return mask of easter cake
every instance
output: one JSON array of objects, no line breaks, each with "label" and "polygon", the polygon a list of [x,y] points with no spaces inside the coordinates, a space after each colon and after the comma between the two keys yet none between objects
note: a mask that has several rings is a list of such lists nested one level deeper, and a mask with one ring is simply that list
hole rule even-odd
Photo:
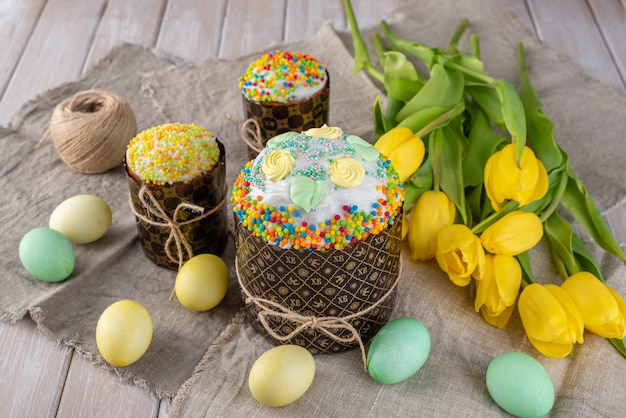
[{"label": "easter cake", "polygon": [[287,131],[301,131],[316,127],[320,127],[328,122],[330,85],[329,73],[326,67],[309,54],[276,50],[263,55],[249,64],[239,79],[239,87],[242,94],[245,118],[258,122],[261,143],[255,143],[256,150],[251,150],[251,157],[255,157],[268,139]]},{"label": "easter cake", "polygon": [[170,123],[154,127],[138,133],[128,144],[124,164],[130,189],[131,207],[136,217],[139,236],[145,255],[158,265],[177,270],[183,263],[194,255],[202,253],[220,254],[225,247],[228,235],[227,212],[225,201],[227,192],[226,187],[225,152],[224,147],[211,132],[195,124]]},{"label": "easter cake", "polygon": [[[231,199],[235,218],[236,242],[236,269],[248,316],[254,327],[275,344],[290,343],[305,347],[313,353],[342,351],[357,346],[356,335],[363,342],[368,341],[387,320],[394,306],[395,292],[400,266],[401,215],[404,192],[395,170],[376,148],[361,138],[324,125],[301,132],[287,132],[270,139],[260,154],[245,165],[234,184]],[[319,326],[325,320],[329,326]]]}]

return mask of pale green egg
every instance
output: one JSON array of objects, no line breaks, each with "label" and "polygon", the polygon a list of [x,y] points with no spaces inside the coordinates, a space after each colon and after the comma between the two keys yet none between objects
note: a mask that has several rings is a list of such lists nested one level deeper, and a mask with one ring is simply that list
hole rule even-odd
[{"label": "pale green egg", "polygon": [[538,361],[526,354],[518,352],[508,352],[499,355],[492,360],[486,371],[486,382],[489,393],[495,402],[508,413],[521,418],[541,417],[549,413],[554,404],[555,394],[552,381],[548,373]]},{"label": "pale green egg", "polygon": [[73,270],[75,265],[75,254],[71,243],[64,235],[53,229],[43,227],[33,229],[26,233],[20,241],[19,250],[19,257],[22,264],[27,271],[33,276],[43,281],[52,282],[59,282],[69,277]]},{"label": "pale green egg", "polygon": [[292,403],[301,397],[309,388],[315,375],[315,364],[314,359],[310,352],[302,347],[288,344],[275,347],[263,353],[255,362],[250,370],[248,382],[250,391],[254,398],[262,404],[273,407],[279,407]]},{"label": "pale green egg", "polygon": [[417,373],[425,363],[430,352],[431,344],[429,332],[422,323],[412,318],[398,318],[389,322],[380,329],[372,340],[367,355],[367,366],[369,374],[376,382],[384,384],[395,384],[407,379]]}]

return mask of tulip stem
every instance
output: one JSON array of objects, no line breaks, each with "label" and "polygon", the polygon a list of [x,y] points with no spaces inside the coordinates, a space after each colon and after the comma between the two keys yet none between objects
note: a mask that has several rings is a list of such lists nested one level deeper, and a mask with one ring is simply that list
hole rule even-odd
[{"label": "tulip stem", "polygon": [[484,231],[488,227],[496,221],[508,213],[518,208],[519,205],[517,201],[509,200],[499,210],[494,212],[474,226],[471,230],[474,234],[478,235]]}]

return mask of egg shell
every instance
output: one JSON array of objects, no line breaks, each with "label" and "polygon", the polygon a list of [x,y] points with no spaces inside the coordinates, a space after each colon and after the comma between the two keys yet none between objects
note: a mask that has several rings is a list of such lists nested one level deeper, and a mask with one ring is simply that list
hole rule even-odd
[{"label": "egg shell", "polygon": [[177,274],[175,282],[175,292],[181,304],[191,310],[198,311],[206,311],[215,307],[221,302],[227,293],[229,282],[229,271],[225,262],[218,256],[211,254],[199,254],[186,261]]},{"label": "egg shell", "polygon": [[22,264],[27,271],[33,276],[43,281],[50,282],[58,282],[67,279],[72,272],[75,266],[75,254],[71,243],[66,237],[57,231],[49,228],[42,227],[33,229],[26,233],[22,238],[19,245],[19,257]]},{"label": "egg shell", "polygon": [[384,384],[394,384],[405,380],[419,371],[426,361],[430,352],[431,342],[429,332],[422,323],[412,318],[397,318],[384,325],[376,334],[372,340],[367,355],[367,366],[369,374],[376,382]]},{"label": "egg shell", "polygon": [[112,212],[108,204],[101,198],[93,195],[81,194],[69,198],[60,203],[53,211],[49,219],[49,227],[60,232],[68,238],[72,243],[79,244],[85,244],[95,241],[104,236],[110,227],[112,220]]},{"label": "egg shell", "polygon": [[554,404],[555,396],[553,384],[549,375],[542,365],[532,357],[526,354],[518,352],[506,352],[495,357],[488,366],[486,373],[486,382],[489,393],[495,402],[503,409],[514,416],[526,418],[541,417],[549,413]]},{"label": "egg shell", "polygon": [[255,362],[249,372],[249,390],[255,399],[266,406],[277,407],[288,405],[301,397],[308,389],[312,383],[315,373],[315,364],[314,359],[310,352],[303,347],[287,344],[270,349],[263,353]]},{"label": "egg shell", "polygon": [[149,313],[143,305],[133,300],[120,300],[108,306],[102,313],[97,323],[96,330],[96,343],[99,351],[103,358],[113,365],[122,367],[130,365],[140,359],[150,346],[153,330],[153,324]]}]

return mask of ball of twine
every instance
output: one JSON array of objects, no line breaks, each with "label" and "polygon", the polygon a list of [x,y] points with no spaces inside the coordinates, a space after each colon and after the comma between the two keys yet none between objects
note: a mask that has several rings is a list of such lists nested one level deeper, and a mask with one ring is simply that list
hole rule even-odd
[{"label": "ball of twine", "polygon": [[64,162],[75,171],[89,174],[102,173],[121,165],[129,142],[137,133],[137,126],[134,112],[128,103],[119,95],[99,89],[90,89],[78,93],[64,100],[56,106],[52,114],[49,128],[47,133],[51,137],[57,151]]}]

